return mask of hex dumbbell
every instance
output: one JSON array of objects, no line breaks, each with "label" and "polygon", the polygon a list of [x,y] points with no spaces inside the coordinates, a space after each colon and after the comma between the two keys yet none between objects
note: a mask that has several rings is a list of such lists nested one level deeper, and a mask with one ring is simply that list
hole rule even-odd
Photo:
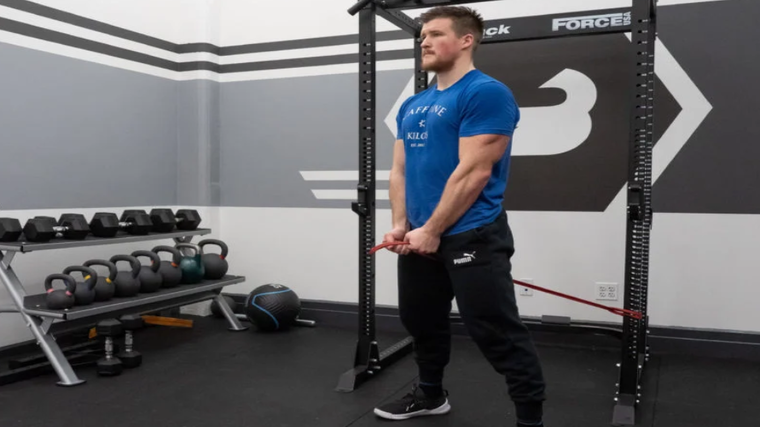
[{"label": "hex dumbbell", "polygon": [[154,231],[163,233],[168,232],[172,232],[175,228],[181,230],[193,230],[197,229],[201,222],[201,218],[197,210],[189,209],[181,209],[177,211],[176,216],[172,209],[162,208],[156,208],[151,210],[150,214],[150,218],[153,224]]},{"label": "hex dumbbell", "polygon": [[121,374],[123,370],[123,363],[118,357],[114,356],[114,339],[123,333],[122,323],[115,319],[106,319],[98,323],[96,327],[96,331],[99,336],[105,337],[105,356],[97,361],[97,374],[103,376],[116,376]]},{"label": "hex dumbbell", "polygon": [[84,240],[91,231],[84,216],[80,214],[63,214],[57,222],[54,217],[44,216],[37,216],[27,221],[23,229],[23,233],[27,241],[36,242],[46,242],[56,238],[61,238],[73,240]]},{"label": "hex dumbbell", "polygon": [[142,355],[133,349],[134,339],[134,331],[140,329],[144,326],[144,322],[141,316],[137,315],[124,315],[119,319],[125,332],[125,349],[117,354],[117,356],[122,362],[125,368],[134,368],[140,366],[142,361]]},{"label": "hex dumbbell", "polygon": [[114,213],[108,212],[96,212],[89,225],[93,235],[99,237],[115,237],[121,229],[132,235],[146,235],[152,230],[153,226],[149,215],[133,212],[127,215],[122,215],[122,220]]}]

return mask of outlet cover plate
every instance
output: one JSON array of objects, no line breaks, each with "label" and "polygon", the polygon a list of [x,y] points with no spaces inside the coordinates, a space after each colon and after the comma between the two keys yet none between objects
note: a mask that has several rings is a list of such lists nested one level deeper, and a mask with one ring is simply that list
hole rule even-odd
[{"label": "outlet cover plate", "polygon": [[618,283],[612,282],[596,282],[594,286],[595,292],[596,300],[600,300],[617,301],[619,297],[619,287]]},{"label": "outlet cover plate", "polygon": [[[522,286],[518,284],[514,285],[517,286],[519,293],[520,296],[533,296],[533,289],[528,287]],[[533,279],[528,278],[526,279],[517,279],[519,280],[526,283],[530,284],[534,284]]]}]

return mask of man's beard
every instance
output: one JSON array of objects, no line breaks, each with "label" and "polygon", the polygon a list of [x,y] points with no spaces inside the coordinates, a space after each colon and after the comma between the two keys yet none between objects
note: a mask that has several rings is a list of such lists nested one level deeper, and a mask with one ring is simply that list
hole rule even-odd
[{"label": "man's beard", "polygon": [[429,62],[423,62],[421,67],[424,71],[429,72],[438,73],[446,71],[450,69],[454,66],[454,60],[448,61],[444,61],[437,58],[433,57],[433,60]]}]

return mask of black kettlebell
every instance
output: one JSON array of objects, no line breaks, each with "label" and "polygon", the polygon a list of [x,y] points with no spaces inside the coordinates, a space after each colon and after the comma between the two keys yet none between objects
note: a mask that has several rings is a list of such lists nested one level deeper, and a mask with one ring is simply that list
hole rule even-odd
[{"label": "black kettlebell", "polygon": [[162,278],[162,287],[167,288],[171,288],[180,284],[182,279],[182,272],[179,266],[182,259],[182,253],[174,247],[161,245],[153,248],[152,251],[157,254],[160,252],[167,252],[172,254],[172,261],[161,261],[158,272]]},{"label": "black kettlebell", "polygon": [[95,292],[94,288],[98,279],[98,274],[92,269],[85,266],[68,266],[62,272],[62,274],[69,275],[74,271],[79,271],[83,273],[84,282],[76,282],[76,290],[74,294],[75,298],[75,305],[80,306],[92,304],[95,298]]},{"label": "black kettlebell", "polygon": [[152,293],[158,291],[162,285],[162,277],[158,272],[161,260],[157,254],[153,252],[145,250],[138,250],[131,253],[131,256],[137,258],[145,256],[151,259],[151,266],[141,265],[140,271],[138,276],[140,284],[140,293]]},{"label": "black kettlebell", "polygon": [[199,242],[198,246],[205,251],[204,246],[210,244],[218,246],[221,248],[221,254],[211,253],[204,253],[202,257],[205,271],[204,278],[210,280],[217,280],[222,278],[228,271],[228,264],[225,259],[228,254],[228,247],[223,241],[215,239],[206,239]]},{"label": "black kettlebell", "polygon": [[[76,282],[74,278],[69,275],[58,273],[47,275],[44,284],[46,291],[46,304],[47,308],[52,310],[69,309],[75,305],[75,298],[74,294],[76,290]],[[63,280],[67,288],[63,289],[54,289],[51,283],[55,280]]]},{"label": "black kettlebell", "polygon": [[202,260],[202,250],[198,245],[189,243],[178,243],[175,248],[180,249],[184,248],[193,250],[195,255],[187,256],[183,256],[180,262],[180,268],[182,272],[182,284],[194,284],[203,280],[205,272]]},{"label": "black kettlebell", "polygon": [[116,290],[114,295],[117,297],[131,297],[137,295],[140,290],[140,284],[139,275],[141,268],[141,264],[135,257],[127,255],[116,255],[110,258],[110,261],[116,265],[118,261],[125,261],[130,263],[131,267],[131,271],[118,271],[114,282]]},{"label": "black kettlebell", "polygon": [[94,288],[95,295],[94,300],[96,302],[109,301],[114,295],[116,290],[114,281],[118,272],[116,265],[108,260],[96,259],[85,261],[82,266],[89,267],[93,265],[100,265],[108,267],[109,271],[108,276],[99,275]]}]

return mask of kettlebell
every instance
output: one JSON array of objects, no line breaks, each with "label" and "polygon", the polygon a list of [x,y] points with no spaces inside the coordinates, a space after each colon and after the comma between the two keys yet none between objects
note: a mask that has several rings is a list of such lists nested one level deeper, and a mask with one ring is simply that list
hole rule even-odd
[{"label": "kettlebell", "polygon": [[158,291],[162,285],[162,277],[158,272],[161,260],[157,254],[153,252],[145,250],[138,250],[131,253],[131,256],[136,258],[144,256],[151,259],[151,266],[141,265],[139,274],[140,290],[141,293],[152,293]]},{"label": "kettlebell", "polygon": [[[48,309],[54,310],[67,309],[73,307],[75,303],[75,298],[74,294],[76,289],[76,282],[74,278],[68,275],[59,273],[55,273],[47,276],[44,283],[46,291],[46,305]],[[63,280],[66,286],[66,289],[54,289],[51,283],[55,280]]]},{"label": "kettlebell", "polygon": [[179,266],[182,259],[182,255],[180,251],[173,247],[169,246],[160,245],[153,248],[152,251],[157,254],[160,252],[167,252],[172,254],[172,261],[161,261],[158,272],[162,278],[162,287],[167,288],[171,288],[180,284],[182,279],[182,272]]},{"label": "kettlebell", "polygon": [[130,263],[131,267],[131,271],[118,271],[114,281],[115,287],[115,297],[131,297],[137,295],[140,290],[140,284],[139,275],[141,268],[141,264],[135,257],[127,255],[116,255],[110,258],[110,261],[116,265],[118,261],[125,261]]},{"label": "kettlebell", "polygon": [[83,272],[84,282],[76,282],[76,289],[74,294],[75,298],[75,306],[82,306],[92,304],[95,298],[95,292],[94,288],[98,279],[98,274],[92,269],[85,266],[68,266],[62,272],[62,274],[69,275],[74,271],[78,271]]},{"label": "kettlebell", "polygon": [[108,301],[114,296],[116,288],[114,282],[118,272],[116,265],[109,261],[100,259],[93,259],[85,262],[82,266],[89,267],[93,265],[100,265],[108,267],[109,271],[109,275],[105,278],[102,274],[98,276],[94,289],[95,296],[93,301],[97,302]]},{"label": "kettlebell", "polygon": [[217,280],[222,278],[228,271],[228,264],[225,258],[228,256],[228,247],[223,241],[214,239],[206,239],[199,242],[198,246],[205,252],[204,246],[210,244],[218,246],[221,248],[221,254],[211,253],[204,253],[202,258],[205,271],[204,278],[210,280]]},{"label": "kettlebell", "polygon": [[186,284],[194,284],[203,280],[205,272],[202,260],[202,250],[198,245],[189,243],[177,243],[174,248],[181,249],[181,248],[192,249],[195,253],[191,256],[183,256],[180,262],[180,268],[182,272],[182,279],[181,283]]}]

